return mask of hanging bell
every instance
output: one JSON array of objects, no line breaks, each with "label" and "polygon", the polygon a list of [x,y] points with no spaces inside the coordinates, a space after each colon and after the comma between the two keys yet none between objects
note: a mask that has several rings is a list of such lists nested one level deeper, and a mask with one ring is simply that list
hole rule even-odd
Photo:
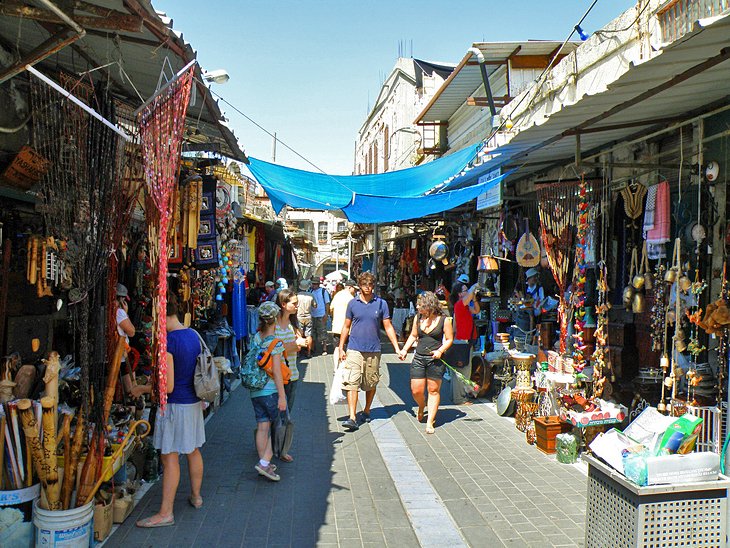
[{"label": "hanging bell", "polygon": [[672,324],[674,323],[676,319],[676,315],[674,311],[672,310],[667,312],[665,318],[667,323]]},{"label": "hanging bell", "polygon": [[662,413],[664,413],[665,412],[667,407],[664,401],[660,401],[657,405],[657,410]]},{"label": "hanging bell", "polygon": [[688,292],[692,286],[692,283],[689,277],[685,275],[682,275],[679,279],[678,285],[683,292]]},{"label": "hanging bell", "polygon": [[652,275],[650,273],[646,273],[645,275],[644,273],[644,287],[647,291],[653,289]]},{"label": "hanging bell", "polygon": [[645,302],[643,294],[636,292],[633,296],[632,302],[631,304],[633,314],[640,314],[644,312],[645,308]]},{"label": "hanging bell", "polygon": [[671,389],[674,383],[674,381],[672,377],[670,376],[666,376],[664,380],[664,385],[667,389]]},{"label": "hanging bell", "polygon": [[630,285],[624,288],[623,295],[623,303],[626,308],[630,307],[632,304],[634,293],[634,287]]},{"label": "hanging bell", "polygon": [[642,289],[643,286],[644,288],[645,282],[645,276],[642,274],[638,274],[633,277],[632,282],[633,287],[638,290]]},{"label": "hanging bell", "polygon": [[667,270],[664,276],[664,281],[668,283],[673,283],[676,281],[677,277],[677,269],[676,267],[672,267],[668,270]]}]

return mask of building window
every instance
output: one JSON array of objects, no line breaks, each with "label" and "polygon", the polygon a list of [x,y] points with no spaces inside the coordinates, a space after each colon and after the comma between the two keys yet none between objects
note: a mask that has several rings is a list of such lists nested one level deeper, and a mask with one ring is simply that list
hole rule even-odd
[{"label": "building window", "polygon": [[337,223],[337,232],[341,233],[346,231],[346,222],[342,221]]},{"label": "building window", "polygon": [[376,140],[373,144],[373,173],[377,174],[378,172],[379,174],[379,163],[378,148],[378,144]]},{"label": "building window", "polygon": [[389,142],[389,130],[388,126],[385,126],[384,131],[383,157],[383,172],[387,172],[389,168],[389,149],[390,151]]},{"label": "building window", "polygon": [[327,222],[318,222],[318,244],[322,245],[328,243],[328,226]]}]

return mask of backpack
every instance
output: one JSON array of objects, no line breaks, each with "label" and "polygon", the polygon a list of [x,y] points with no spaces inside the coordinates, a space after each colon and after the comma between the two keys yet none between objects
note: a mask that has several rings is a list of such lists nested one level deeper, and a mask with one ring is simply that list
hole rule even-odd
[{"label": "backpack", "polygon": [[[281,342],[281,339],[274,338],[269,344],[268,348],[264,352],[260,342],[254,342],[245,357],[240,370],[240,376],[242,384],[251,391],[261,390],[267,383],[269,378],[274,376],[271,370],[272,363],[271,354],[277,343]],[[288,367],[282,366],[282,372],[284,379],[284,384],[288,383],[291,373]]]},{"label": "backpack", "polygon": [[[266,351],[257,355],[257,361],[258,365],[269,377],[273,378],[273,359],[271,359],[271,354],[276,345],[281,342],[282,339],[274,338],[270,343]],[[285,349],[282,354],[284,361],[281,365],[282,376],[284,386],[290,382],[291,372],[288,366],[288,359],[286,351]]]},{"label": "backpack", "polygon": [[213,404],[220,392],[220,380],[218,370],[214,364],[212,355],[209,349],[198,332],[193,330],[198,337],[201,345],[201,350],[196,359],[196,363],[193,383],[196,395],[200,399]]}]

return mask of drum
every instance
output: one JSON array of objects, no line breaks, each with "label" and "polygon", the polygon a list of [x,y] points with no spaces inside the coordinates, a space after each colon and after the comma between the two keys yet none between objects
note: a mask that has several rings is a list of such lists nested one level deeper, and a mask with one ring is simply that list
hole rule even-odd
[{"label": "drum", "polygon": [[476,396],[478,398],[482,398],[489,392],[494,378],[494,374],[492,364],[478,355],[472,357],[472,367],[471,380],[479,385],[479,390]]},{"label": "drum", "polygon": [[517,371],[531,371],[533,365],[536,361],[536,355],[530,353],[518,352],[511,352],[510,355]]}]

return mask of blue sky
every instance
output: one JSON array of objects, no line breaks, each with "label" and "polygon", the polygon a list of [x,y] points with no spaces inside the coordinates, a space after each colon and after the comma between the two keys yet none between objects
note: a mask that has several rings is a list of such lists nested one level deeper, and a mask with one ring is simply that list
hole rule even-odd
[{"label": "blue sky", "polygon": [[[390,72],[398,55],[399,41],[404,43],[408,57],[412,46],[414,58],[457,63],[474,41],[563,40],[592,2],[573,0],[462,1],[458,0],[370,0],[248,1],[218,0],[202,3],[198,0],[154,0],[154,6],[173,18],[174,26],[198,51],[199,63],[208,70],[223,68],[232,76],[227,84],[212,86],[223,97],[325,172],[336,174],[351,174],[357,133],[377,95],[383,78]],[[272,139],[225,104],[221,105],[245,153],[270,162],[272,153]],[[581,27],[591,33],[634,5],[636,0],[599,0]],[[277,163],[298,168],[315,170],[280,144],[277,148]]]}]

